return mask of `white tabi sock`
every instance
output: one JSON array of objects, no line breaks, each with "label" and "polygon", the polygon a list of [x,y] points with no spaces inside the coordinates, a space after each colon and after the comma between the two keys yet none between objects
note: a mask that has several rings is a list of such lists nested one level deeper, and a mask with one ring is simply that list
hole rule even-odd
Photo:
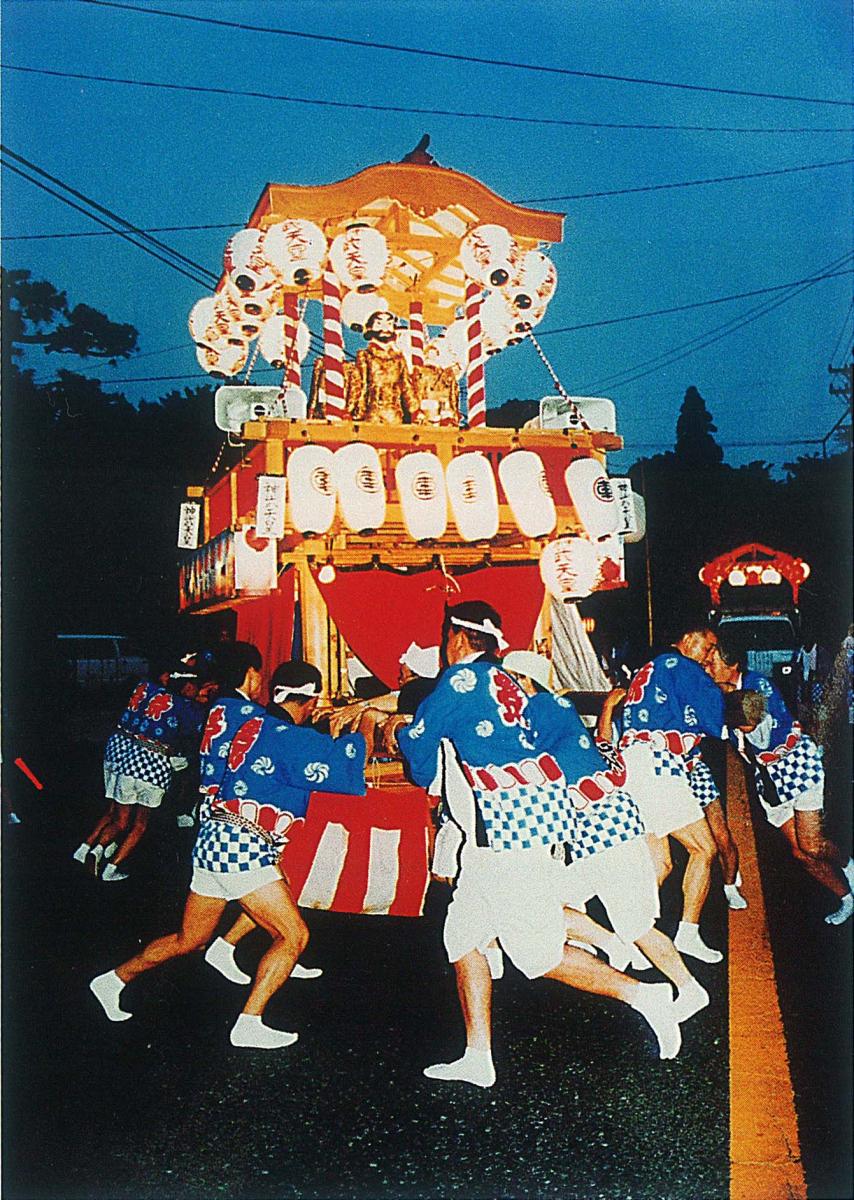
[{"label": "white tabi sock", "polygon": [[850,891],[846,896],[842,897],[841,904],[837,910],[825,917],[825,922],[831,925],[840,925],[844,923],[851,917],[854,912],[854,896]]},{"label": "white tabi sock", "polygon": [[854,893],[854,860],[850,856],[846,864],[842,869],[846,879]]},{"label": "white tabi sock", "polygon": [[291,972],[290,978],[307,980],[318,978],[323,974],[322,968],[308,968],[296,962]]},{"label": "white tabi sock", "polygon": [[298,1033],[279,1031],[263,1025],[261,1016],[240,1013],[230,1033],[231,1044],[238,1047],[269,1049],[281,1049],[298,1041]]},{"label": "white tabi sock", "polygon": [[678,990],[673,1006],[675,1017],[680,1023],[685,1021],[706,1007],[709,1003],[709,996],[707,992],[697,980],[692,978],[684,987]]},{"label": "white tabi sock", "polygon": [[638,984],[635,997],[629,1004],[645,1018],[655,1033],[659,1044],[659,1058],[664,1059],[671,1059],[676,1057],[681,1046],[681,1034],[671,991],[670,984]]},{"label": "white tabi sock", "polygon": [[113,863],[108,863],[104,868],[101,874],[101,880],[106,882],[127,880],[128,874],[122,871]]},{"label": "white tabi sock", "polygon": [[122,1009],[120,1003],[120,997],[125,985],[115,972],[111,970],[91,980],[89,987],[101,1005],[107,1017],[112,1021],[118,1022],[130,1019],[132,1014]]},{"label": "white tabi sock", "polygon": [[239,984],[247,984],[251,982],[251,976],[243,972],[237,965],[234,959],[234,947],[223,938],[217,937],[208,948],[204,956],[205,961],[231,982]]},{"label": "white tabi sock", "polygon": [[467,1048],[463,1056],[454,1062],[429,1066],[423,1072],[427,1078],[445,1081],[464,1081],[484,1088],[493,1086],[495,1079],[495,1072],[491,1050],[478,1050]]},{"label": "white tabi sock", "polygon": [[74,860],[80,863],[84,863],[89,853],[91,848],[87,842],[83,842],[75,851],[72,856]]},{"label": "white tabi sock", "polygon": [[748,908],[748,901],[739,891],[740,878],[738,876],[736,880],[733,884],[724,884],[723,887],[728,907],[734,910],[742,910]]},{"label": "white tabi sock", "polygon": [[681,921],[674,939],[675,947],[684,955],[686,954],[708,963],[716,963],[722,960],[723,954],[719,951],[707,946],[702,940],[697,924]]},{"label": "white tabi sock", "polygon": [[104,850],[104,859],[109,860],[115,853],[118,848],[118,843],[115,841],[110,842]]},{"label": "white tabi sock", "polygon": [[487,961],[491,979],[496,980],[502,978],[504,973],[504,961],[502,949],[497,945],[492,946],[487,946],[482,952]]}]

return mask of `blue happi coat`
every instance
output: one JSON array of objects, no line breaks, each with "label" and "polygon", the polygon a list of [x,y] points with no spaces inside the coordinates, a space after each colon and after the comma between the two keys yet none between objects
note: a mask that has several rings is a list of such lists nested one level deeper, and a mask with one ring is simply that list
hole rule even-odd
[{"label": "blue happi coat", "polygon": [[754,671],[745,671],[741,677],[740,689],[759,692],[765,699],[768,714],[770,718],[770,735],[769,752],[785,753],[787,748],[792,748],[797,737],[802,734],[802,729],[789,710],[781,692],[766,676]]},{"label": "blue happi coat", "polygon": [[272,717],[261,710],[240,724],[226,745],[222,774],[215,795],[207,795],[200,813],[200,828],[193,854],[194,864],[208,870],[224,872],[248,870],[275,864],[294,824],[302,822],[307,812],[311,792],[319,790],[363,796],[366,790],[364,777],[365,743],[361,733],[334,738],[309,726],[297,726],[287,714]]},{"label": "blue happi coat", "polygon": [[199,702],[172,693],[159,684],[143,681],[136,686],[118,722],[117,730],[110,737],[105,748],[104,761],[109,769],[165,789],[172,780],[171,757],[195,752],[204,722],[206,710]]},{"label": "blue happi coat", "polygon": [[250,718],[264,716],[266,711],[262,706],[238,693],[219,697],[209,710],[199,749],[200,765],[200,790],[203,795],[215,795],[226,769],[226,759],[231,741],[238,728]]},{"label": "blue happi coat", "polygon": [[478,844],[501,850],[570,843],[574,830],[572,804],[568,794],[568,781],[552,749],[561,738],[556,720],[550,725],[532,720],[531,701],[515,680],[493,660],[482,658],[448,667],[439,677],[433,692],[418,706],[413,723],[398,733],[398,742],[415,782],[428,789],[436,781],[442,759],[443,740],[451,744],[475,802],[477,821],[475,834]]},{"label": "blue happi coat", "polygon": [[795,801],[802,794],[823,791],[825,777],[821,752],[788,710],[783,696],[772,682],[758,672],[746,671],[739,682],[742,689],[756,691],[766,698],[767,716],[739,747],[751,765],[758,794],[767,807]]},{"label": "blue happi coat", "polygon": [[659,744],[677,756],[689,756],[704,737],[721,738],[724,734],[724,695],[699,664],[683,655],[674,648],[643,666],[634,677],[628,690],[624,708],[621,746],[625,747],[637,741]]},{"label": "blue happi coat", "polygon": [[597,742],[586,729],[571,700],[546,692],[530,697],[531,722],[540,730],[563,771],[574,810],[573,840],[569,845],[570,858],[574,861],[643,835],[646,830],[635,802],[625,790],[626,769],[618,753],[609,746]]}]

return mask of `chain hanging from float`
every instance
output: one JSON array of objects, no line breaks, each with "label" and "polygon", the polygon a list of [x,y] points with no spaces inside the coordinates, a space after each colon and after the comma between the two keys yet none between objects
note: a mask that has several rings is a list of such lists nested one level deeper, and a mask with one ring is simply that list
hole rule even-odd
[{"label": "chain hanging from float", "polygon": [[551,364],[534,335],[529,327],[526,331],[525,336],[530,339],[556,387],[561,398],[565,400],[568,406],[570,423],[574,426],[586,430],[590,430],[590,426],[583,416],[578,406],[566,392]]}]

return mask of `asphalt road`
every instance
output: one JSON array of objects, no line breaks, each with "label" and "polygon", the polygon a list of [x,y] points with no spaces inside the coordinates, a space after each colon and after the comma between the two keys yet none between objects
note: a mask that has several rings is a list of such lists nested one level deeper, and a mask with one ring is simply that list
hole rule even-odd
[{"label": "asphalt road", "polygon": [[[673,1062],[659,1062],[652,1033],[631,1009],[544,981],[527,982],[511,968],[496,989],[494,1042],[498,1082],[489,1090],[426,1080],[422,1067],[460,1054],[464,1042],[452,977],[440,945],[446,889],[431,887],[425,919],[413,920],[307,913],[313,939],[304,960],[325,968],[318,981],[289,981],[267,1009],[270,1025],[300,1032],[300,1042],[280,1052],[235,1050],[227,1039],[243,993],[194,956],[153,972],[128,987],[125,1002],[135,1019],[109,1024],[86,988],[89,979],[174,925],[184,900],[192,834],[175,829],[172,809],[156,820],[128,881],[108,886],[90,878],[69,856],[101,809],[100,747],[93,739],[37,756],[46,787],[38,793],[14,777],[11,798],[24,824],[3,828],[4,1194],[7,1198],[288,1197],[559,1197],[565,1200],[698,1200],[728,1196],[728,1067],[726,966],[696,965],[696,973],[712,994],[712,1005],[684,1026],[683,1051]],[[796,882],[775,838],[761,835],[760,851],[768,867],[775,948],[785,963],[784,1016],[794,1031],[794,1063],[811,1196],[850,1196],[850,929],[830,930],[820,919],[829,906],[808,879]],[[707,941],[725,945],[726,914],[717,889],[703,920]],[[239,962],[250,971],[266,945],[260,933],[240,947]],[[675,925],[676,888],[665,888],[665,928]]]}]

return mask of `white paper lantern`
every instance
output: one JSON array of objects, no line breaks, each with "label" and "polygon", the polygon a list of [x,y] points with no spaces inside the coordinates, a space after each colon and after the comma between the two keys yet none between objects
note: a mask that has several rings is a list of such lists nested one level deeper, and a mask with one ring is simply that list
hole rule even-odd
[{"label": "white paper lantern", "polygon": [[479,452],[469,452],[454,457],[446,468],[446,484],[451,507],[458,530],[463,540],[469,542],[492,539],[498,531],[499,519],[497,489],[490,462]]},{"label": "white paper lantern", "polygon": [[436,341],[439,343],[442,355],[447,361],[447,365],[453,368],[459,375],[465,370],[468,358],[468,335],[467,322],[461,318],[449,325]]},{"label": "white paper lantern", "polygon": [[257,337],[265,320],[273,313],[274,303],[274,294],[270,291],[260,291],[250,296],[244,296],[226,281],[226,285],[217,295],[218,303],[234,327],[238,329],[248,341]]},{"label": "white paper lantern", "polygon": [[537,538],[547,536],[555,527],[557,515],[541,458],[533,451],[517,450],[502,458],[499,464],[499,478],[518,527],[526,537]]},{"label": "white paper lantern", "polygon": [[557,284],[557,273],[553,261],[536,249],[522,255],[516,272],[507,285],[507,291],[515,310],[523,314],[529,310],[545,310],[553,295]]},{"label": "white paper lantern", "polygon": [[284,410],[285,419],[297,419],[302,420],[306,418],[308,402],[307,395],[303,389],[295,385],[288,385],[280,395]]},{"label": "white paper lantern", "polygon": [[327,251],[327,241],[321,229],[314,223],[305,219],[288,219],[270,226],[264,235],[263,252],[270,267],[280,283],[286,287],[306,287],[320,276]]},{"label": "white paper lantern", "polygon": [[341,306],[341,318],[343,324],[357,331],[362,331],[372,314],[379,311],[387,312],[389,308],[388,300],[375,292],[362,293],[358,291],[350,291],[343,299]]},{"label": "white paper lantern", "polygon": [[197,362],[208,373],[216,377],[227,378],[235,376],[245,367],[247,360],[247,346],[233,345],[226,343],[218,343],[211,345],[197,345],[196,350]]},{"label": "white paper lantern", "polygon": [[[287,327],[285,316],[275,315],[267,318],[260,332],[258,343],[259,350],[264,359],[277,369],[283,369],[293,354],[293,349],[286,338]],[[303,363],[310,347],[310,332],[305,322],[301,321],[296,325],[296,362]]]},{"label": "white paper lantern", "polygon": [[324,534],[330,527],[335,516],[336,493],[334,483],[334,454],[328,447],[311,444],[296,447],[289,456],[287,466],[287,484],[290,512],[290,523],[302,534]]},{"label": "white paper lantern", "polygon": [[618,531],[620,524],[619,512],[610,481],[598,460],[592,457],[577,459],[570,463],[565,472],[565,479],[568,492],[584,531],[593,541]]},{"label": "white paper lantern", "polygon": [[273,538],[258,539],[251,528],[242,528],[235,531],[234,544],[234,567],[235,589],[255,594],[262,594],[275,589],[277,585],[277,541]]},{"label": "white paper lantern", "polygon": [[513,342],[521,340],[523,335],[515,329],[516,317],[507,304],[505,295],[500,291],[493,291],[486,296],[481,307],[482,344],[486,354],[491,355],[500,351]]},{"label": "white paper lantern", "polygon": [[381,284],[388,261],[388,247],[384,235],[369,225],[354,225],[334,239],[330,248],[329,257],[333,270],[343,286],[349,290],[372,291]]},{"label": "white paper lantern", "polygon": [[509,231],[502,226],[495,224],[484,224],[471,229],[462,240],[460,248],[460,260],[467,277],[487,287],[501,287],[508,283],[514,273],[515,264],[518,257],[518,249]]},{"label": "white paper lantern", "polygon": [[624,541],[628,543],[635,543],[641,541],[645,535],[646,531],[646,509],[644,497],[632,490],[631,497],[634,506],[635,530],[624,535]]},{"label": "white paper lantern", "polygon": [[417,541],[441,538],[446,530],[448,505],[444,471],[438,457],[433,452],[417,451],[403,456],[397,463],[395,470],[396,485],[404,522],[410,537]]},{"label": "white paper lantern", "polygon": [[600,559],[595,546],[585,538],[565,536],[547,544],[540,557],[540,573],[543,583],[550,595],[560,600],[579,599],[591,594],[600,581]]},{"label": "white paper lantern", "polygon": [[220,302],[218,296],[206,296],[197,302],[189,314],[188,325],[194,343],[198,346],[208,345],[213,346],[227,343],[236,346],[245,346],[248,339]]},{"label": "white paper lantern", "polygon": [[265,256],[263,248],[264,234],[260,229],[246,228],[233,235],[226,244],[224,255],[224,270],[233,284],[240,293],[249,294],[271,288],[276,282],[275,275]]},{"label": "white paper lantern", "polygon": [[359,533],[374,531],[381,527],[385,519],[386,507],[386,493],[378,451],[371,445],[355,442],[340,447],[334,454],[334,480],[343,519],[350,529]]}]

